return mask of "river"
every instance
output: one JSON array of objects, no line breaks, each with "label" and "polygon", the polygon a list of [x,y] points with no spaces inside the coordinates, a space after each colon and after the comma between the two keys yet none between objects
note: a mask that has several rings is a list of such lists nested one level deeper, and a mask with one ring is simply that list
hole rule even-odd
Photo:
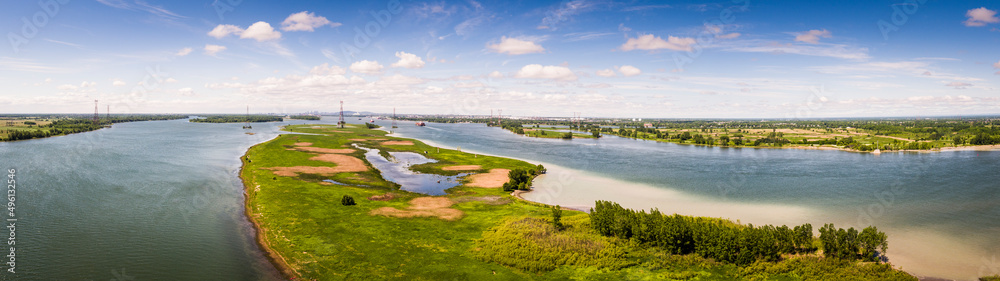
[{"label": "river", "polygon": [[[661,143],[611,137],[571,140],[526,138],[480,124],[438,124],[416,127],[410,122],[399,122],[398,136],[424,140],[430,144],[542,163],[551,171],[535,181],[535,189],[525,197],[538,202],[587,209],[596,200],[613,200],[631,208],[656,208],[669,213],[723,217],[755,224],[813,224],[815,230],[829,221],[842,228],[875,225],[889,235],[889,261],[913,274],[967,280],[983,275],[1000,273],[1000,238],[1000,152],[888,153],[878,155],[832,151],[777,149],[718,148]],[[280,280],[280,276],[255,244],[253,228],[244,216],[239,157],[252,145],[274,138],[283,124],[337,123],[334,116],[322,120],[253,124],[255,135],[246,135],[240,124],[200,124],[183,120],[125,123],[97,131],[44,139],[0,143],[0,169],[16,169],[17,189],[16,274],[0,273],[5,280]],[[390,121],[377,121],[387,127]]]},{"label": "river", "polygon": [[833,223],[840,228],[875,226],[889,235],[889,262],[915,275],[972,281],[979,276],[1000,274],[1000,200],[1000,151],[955,151],[924,153],[884,153],[880,155],[826,150],[730,148],[672,144],[607,136],[599,139],[575,139],[571,140],[530,138],[480,124],[446,124],[430,123],[425,127],[416,127],[410,122],[401,122],[395,135],[424,140],[431,144],[487,154],[517,158],[545,165],[550,172],[534,181],[535,191],[525,195],[525,199],[587,210],[597,200],[610,200],[635,209],[657,208],[663,212],[727,218],[745,223],[798,225],[811,222],[815,231],[825,223]]}]

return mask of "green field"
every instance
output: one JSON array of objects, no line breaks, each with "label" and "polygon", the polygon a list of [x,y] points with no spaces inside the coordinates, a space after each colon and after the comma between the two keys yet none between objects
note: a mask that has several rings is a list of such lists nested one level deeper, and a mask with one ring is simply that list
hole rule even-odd
[{"label": "green field", "polygon": [[[524,131],[525,135],[530,137],[551,138],[565,138],[566,132],[562,132],[551,130],[547,130],[535,128],[525,128]],[[597,138],[590,134],[574,133],[576,132],[572,133],[572,138]]]},{"label": "green field", "polygon": [[[743,267],[704,258],[696,254],[674,255],[662,248],[634,240],[602,235],[592,228],[590,215],[569,209],[562,212],[563,230],[552,226],[552,207],[518,199],[498,188],[471,187],[466,183],[449,190],[447,195],[434,197],[397,190],[398,185],[384,180],[365,160],[367,171],[343,172],[330,175],[302,173],[297,175],[278,175],[267,168],[296,167],[333,168],[341,165],[309,159],[319,154],[301,150],[306,146],[316,149],[336,149],[342,155],[363,160],[362,150],[344,151],[354,144],[390,151],[416,152],[440,161],[413,167],[419,172],[452,175],[459,172],[441,170],[444,166],[479,165],[478,173],[494,169],[531,169],[536,166],[522,161],[435,148],[418,141],[384,136],[386,132],[353,125],[344,128],[328,125],[298,125],[286,127],[288,131],[313,134],[286,134],[248,149],[241,174],[247,190],[247,215],[261,228],[259,237],[288,275],[307,280],[585,280],[914,280],[912,276],[879,264],[843,261],[811,255],[787,256],[776,262],[758,262]],[[381,212],[386,207],[418,214],[428,206],[414,202],[425,200],[443,200],[452,206],[439,209],[459,216],[388,216]],[[347,206],[340,204],[345,195],[352,197],[357,205]],[[384,141],[411,141],[413,145],[390,144]],[[332,179],[347,185],[330,185],[322,179]]]}]

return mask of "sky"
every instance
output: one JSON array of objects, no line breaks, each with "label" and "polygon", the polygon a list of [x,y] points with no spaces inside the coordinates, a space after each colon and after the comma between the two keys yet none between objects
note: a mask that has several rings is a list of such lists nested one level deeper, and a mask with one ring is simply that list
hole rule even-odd
[{"label": "sky", "polygon": [[660,118],[794,118],[1000,115],[1000,1],[909,1],[590,1],[267,1],[239,0],[174,1],[142,0],[42,0],[38,1],[4,1],[0,6],[0,29],[6,40],[0,47],[0,113],[90,113],[97,99],[102,113],[218,113],[269,113],[336,112],[343,100],[345,110],[418,114],[489,115],[493,110],[510,116]]}]

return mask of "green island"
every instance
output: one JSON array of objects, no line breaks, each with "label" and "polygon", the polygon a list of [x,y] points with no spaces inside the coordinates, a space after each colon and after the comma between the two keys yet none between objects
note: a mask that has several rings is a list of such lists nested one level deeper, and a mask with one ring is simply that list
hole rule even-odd
[{"label": "green island", "polygon": [[445,123],[472,122],[497,126],[515,133],[538,137],[539,133],[529,134],[527,127],[536,126],[562,126],[575,131],[589,132],[594,136],[605,134],[628,138],[708,146],[815,149],[825,149],[866,152],[913,151],[979,149],[997,149],[1000,144],[1000,117],[950,118],[845,119],[829,120],[735,120],[731,119],[709,120],[679,120],[657,119],[642,121],[610,119],[569,120],[564,119],[536,119],[528,120],[426,116],[411,116],[403,119],[422,120]]},{"label": "green island", "polygon": [[27,114],[23,115],[0,115],[0,141],[14,141],[59,136],[96,130],[110,126],[115,123],[162,120],[170,120],[187,118],[186,115],[140,114],[130,114],[100,115],[95,123],[92,115],[73,114],[69,115],[45,114]]},{"label": "green island", "polygon": [[316,120],[320,120],[321,118],[320,116],[312,115],[289,115],[288,117],[289,119],[302,120],[310,120],[314,121]]},{"label": "green island", "polygon": [[[420,141],[387,136],[385,131],[349,124],[342,128],[334,125],[286,125],[285,131],[307,134],[285,134],[250,148],[242,159],[241,175],[246,191],[246,213],[257,229],[257,241],[285,276],[297,280],[355,280],[359,279],[396,280],[695,280],[918,280],[883,261],[889,238],[872,226],[862,230],[837,228],[829,224],[819,228],[820,237],[815,237],[811,224],[792,227],[742,225],[723,219],[662,214],[655,210],[630,210],[611,202],[598,201],[589,213],[526,201],[518,196],[544,168],[519,160],[481,155],[429,146]],[[470,174],[440,197],[402,191],[399,185],[385,179],[365,157],[365,149],[378,149],[381,156],[393,152],[413,152],[438,161],[410,167],[415,172],[445,175]]]},{"label": "green island", "polygon": [[206,115],[201,118],[193,118],[189,119],[189,122],[202,123],[252,123],[275,122],[279,122],[283,121],[284,116],[268,115]]}]

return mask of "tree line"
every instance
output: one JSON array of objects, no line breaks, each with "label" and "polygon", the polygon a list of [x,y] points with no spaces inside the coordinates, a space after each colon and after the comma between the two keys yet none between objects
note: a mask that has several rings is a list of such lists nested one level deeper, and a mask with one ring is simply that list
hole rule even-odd
[{"label": "tree line", "polygon": [[[603,235],[632,240],[636,242],[663,249],[674,254],[682,255],[694,253],[707,258],[743,266],[759,261],[779,261],[782,254],[798,254],[815,252],[818,248],[813,245],[813,236],[812,227],[809,223],[794,227],[765,225],[766,226],[741,225],[720,219],[675,215],[665,215],[654,209],[649,212],[627,209],[614,202],[598,201],[590,211],[591,225],[595,231]],[[879,261],[878,257],[887,251],[887,236],[873,227],[865,228],[860,235],[854,228],[847,230],[835,229],[831,223],[820,229],[822,248],[826,257],[851,260]]]},{"label": "tree line", "polygon": [[278,122],[283,121],[283,116],[265,115],[214,115],[212,116],[207,116],[203,118],[193,118],[189,120],[190,122],[203,123],[241,123],[248,122],[252,123],[273,122]]}]

